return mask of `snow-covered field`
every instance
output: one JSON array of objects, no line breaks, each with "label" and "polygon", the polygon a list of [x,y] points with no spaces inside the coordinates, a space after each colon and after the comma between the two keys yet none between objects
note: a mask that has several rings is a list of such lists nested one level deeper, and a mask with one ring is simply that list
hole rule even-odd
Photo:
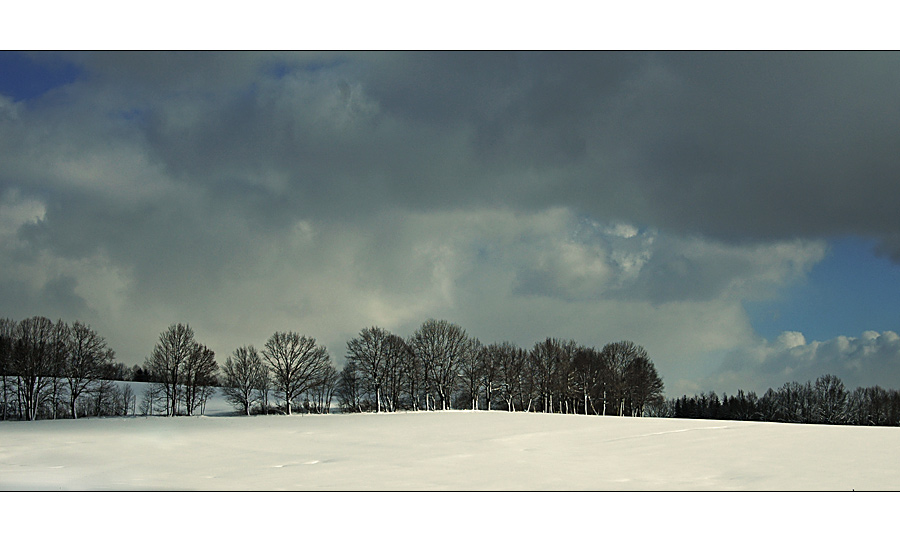
[{"label": "snow-covered field", "polygon": [[230,416],[227,404],[214,400],[204,417],[90,419],[0,423],[0,490],[615,490],[900,490],[900,428],[845,427],[700,420],[602,417],[525,413],[459,411],[379,414],[346,414],[251,417]]}]

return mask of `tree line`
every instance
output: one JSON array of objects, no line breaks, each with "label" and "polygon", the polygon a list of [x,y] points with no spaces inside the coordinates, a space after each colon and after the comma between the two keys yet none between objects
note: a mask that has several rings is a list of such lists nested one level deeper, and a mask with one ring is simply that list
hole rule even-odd
[{"label": "tree line", "polygon": [[[144,363],[126,370],[101,336],[87,325],[34,317],[19,321],[0,319],[0,367],[3,420],[120,415],[203,415],[207,401],[218,389],[236,410],[247,415],[258,413],[330,412],[335,402],[343,412],[415,410],[475,409],[628,416],[641,416],[660,409],[664,402],[663,383],[645,349],[629,341],[611,343],[599,349],[549,337],[526,350],[508,342],[484,345],[458,325],[442,320],[427,320],[407,339],[378,327],[365,328],[347,342],[344,369],[338,371],[325,347],[294,331],[275,332],[259,350],[251,344],[238,347],[219,367],[213,351],[197,340],[191,326],[177,322],[163,332]],[[113,382],[124,380],[148,382],[140,402],[128,384],[123,389]]]},{"label": "tree line", "polygon": [[90,416],[127,414],[129,407],[134,411],[135,399],[131,386],[121,387],[114,385],[113,381],[126,379],[127,373],[124,365],[114,363],[115,353],[100,335],[88,325],[77,321],[71,325],[61,320],[54,322],[45,317],[33,317],[17,322],[10,319],[0,319],[0,416],[3,420]]},{"label": "tree line", "polygon": [[507,341],[484,345],[458,325],[442,320],[427,320],[406,340],[379,327],[366,328],[347,343],[347,362],[340,374],[337,391],[340,407],[345,411],[383,411],[458,408],[580,414],[641,416],[651,404],[663,401],[663,383],[645,349],[629,341],[610,343],[600,349],[579,345],[575,341],[551,338],[538,342],[529,351]]},{"label": "tree line", "polygon": [[663,383],[645,349],[628,341],[608,344],[601,350],[550,337],[527,351],[508,342],[484,345],[457,324],[430,319],[424,323],[406,339],[379,327],[367,327],[346,343],[346,363],[340,373],[334,368],[324,347],[316,347],[313,340],[293,333],[275,333],[260,352],[253,346],[238,347],[223,365],[222,389],[229,401],[245,415],[274,408],[265,399],[270,388],[275,392],[277,410],[286,411],[329,412],[334,398],[343,412],[392,412],[400,410],[493,409],[580,414],[644,415],[651,405],[663,402]]},{"label": "tree line", "polygon": [[838,376],[827,374],[807,383],[789,382],[776,389],[769,388],[762,396],[741,390],[731,397],[723,393],[721,398],[714,392],[703,393],[689,397],[685,395],[680,398],[667,400],[657,415],[679,418],[694,418],[824,424],[883,426],[900,426],[900,391],[878,387],[858,387],[854,390],[848,390]]},{"label": "tree line", "polygon": [[[761,395],[740,390],[735,395],[707,393],[665,400],[663,383],[645,349],[629,341],[612,342],[599,349],[567,340],[547,337],[527,350],[507,341],[484,345],[455,323],[429,319],[405,339],[380,327],[365,328],[346,343],[345,364],[339,372],[326,349],[313,338],[291,331],[274,333],[259,350],[251,345],[239,346],[220,367],[212,350],[196,340],[191,326],[177,322],[161,333],[145,363],[128,368],[115,361],[115,354],[102,336],[83,322],[68,323],[37,316],[18,321],[0,318],[0,418],[25,420],[126,415],[203,415],[208,399],[218,391],[242,414],[310,412],[327,414],[335,404],[342,412],[374,412],[406,410],[482,409],[576,414],[745,420],[802,423],[900,426],[900,392],[875,386],[848,390],[838,376],[826,375],[805,383],[791,382]],[[149,383],[140,399],[130,386],[116,383],[129,380]]]}]

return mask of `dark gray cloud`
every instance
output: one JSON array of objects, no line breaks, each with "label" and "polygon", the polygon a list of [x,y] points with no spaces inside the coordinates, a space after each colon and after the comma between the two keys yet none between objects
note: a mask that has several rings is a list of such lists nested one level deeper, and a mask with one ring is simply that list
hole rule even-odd
[{"label": "dark gray cloud", "polygon": [[6,309],[5,317],[17,319],[22,319],[37,315],[45,315],[50,314],[57,318],[63,318],[69,321],[78,320],[85,321],[97,318],[98,314],[90,309],[85,299],[76,293],[77,280],[74,276],[59,275],[49,279],[39,287],[35,288],[27,281],[22,280],[8,279],[0,281],[0,305]]},{"label": "dark gray cloud", "polygon": [[881,238],[890,252],[896,228],[892,216],[900,195],[897,190],[900,101],[900,56],[888,53],[360,53],[332,56],[319,62],[263,55],[113,55],[87,64],[104,66],[99,82],[115,87],[124,73],[145,98],[146,135],[152,154],[173,173],[238,196],[265,197],[274,206],[287,201],[294,212],[332,214],[343,208],[362,213],[373,206],[403,205],[413,209],[505,204],[542,208],[549,203],[572,206],[592,215],[726,239],[765,239],[857,233]]}]

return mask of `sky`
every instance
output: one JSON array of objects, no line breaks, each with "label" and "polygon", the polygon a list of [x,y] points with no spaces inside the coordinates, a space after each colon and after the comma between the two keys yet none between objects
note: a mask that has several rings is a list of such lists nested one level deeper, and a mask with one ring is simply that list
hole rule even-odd
[{"label": "sky", "polygon": [[221,362],[240,345],[261,346],[274,331],[294,330],[324,343],[338,367],[344,363],[346,341],[373,324],[407,337],[428,317],[456,322],[484,343],[508,340],[527,348],[549,336],[600,347],[610,341],[631,340],[647,348],[671,396],[704,392],[756,391],[835,373],[849,386],[900,388],[900,219],[900,54],[885,52],[233,52],[4,52],[0,53],[0,316],[17,319],[38,315],[92,324],[128,366],[142,363],[170,323],[188,322]]}]

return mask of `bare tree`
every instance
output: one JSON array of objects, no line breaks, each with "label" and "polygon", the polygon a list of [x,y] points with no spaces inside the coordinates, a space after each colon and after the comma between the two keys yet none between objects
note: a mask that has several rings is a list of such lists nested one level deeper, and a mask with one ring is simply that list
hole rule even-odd
[{"label": "bare tree", "polygon": [[383,389],[382,400],[385,409],[392,412],[400,408],[402,395],[406,378],[404,373],[407,368],[415,368],[413,364],[414,353],[403,338],[392,333],[387,339],[387,356],[385,365],[382,389]]},{"label": "bare tree", "polygon": [[73,418],[77,418],[76,403],[83,393],[88,392],[97,384],[102,375],[102,365],[111,362],[114,358],[114,352],[107,345],[105,339],[87,325],[77,321],[71,326],[70,346],[65,365],[65,380],[68,386],[69,396],[69,404]]},{"label": "bare tree", "polygon": [[499,366],[500,390],[507,404],[508,411],[515,411],[516,402],[522,403],[522,385],[528,354],[525,350],[509,342],[491,345],[489,349],[492,357],[495,357]]},{"label": "bare tree", "polygon": [[626,382],[627,392],[631,405],[631,415],[636,416],[644,416],[645,408],[651,405],[656,405],[664,400],[663,392],[664,388],[663,382],[649,358],[645,356],[639,356],[629,364],[626,374]]},{"label": "bare tree", "polygon": [[357,363],[365,382],[371,387],[375,402],[377,412],[381,412],[381,395],[384,382],[387,364],[389,360],[389,343],[390,333],[380,327],[370,327],[360,331],[359,336],[347,341],[347,360]]},{"label": "bare tree", "polygon": [[12,374],[13,352],[15,332],[17,324],[14,320],[4,318],[0,320],[0,386],[2,386],[2,391],[0,396],[2,401],[2,420],[8,420],[8,410],[10,402],[10,390],[12,387]]},{"label": "bare tree", "polygon": [[310,400],[311,406],[318,414],[329,413],[332,399],[338,384],[339,374],[332,364],[329,363],[322,371],[318,382],[306,392]]},{"label": "bare tree", "polygon": [[813,423],[841,424],[848,420],[848,399],[849,395],[842,382],[837,376],[827,374],[817,379],[814,386],[815,400],[815,406],[813,416]]},{"label": "bare tree", "polygon": [[431,319],[425,322],[414,334],[411,339],[410,344],[416,354],[423,362],[427,382],[436,393],[443,409],[452,408],[451,398],[457,384],[459,365],[464,358],[471,356],[474,349],[474,344],[461,327],[443,320],[439,321]]},{"label": "bare tree", "polygon": [[459,374],[465,387],[465,393],[470,402],[471,410],[478,410],[478,401],[482,387],[483,382],[483,362],[481,354],[482,346],[477,340],[473,340],[470,351],[466,355],[461,357],[459,361]]},{"label": "bare tree", "polygon": [[601,351],[602,362],[608,369],[608,376],[604,391],[608,392],[609,398],[604,392],[603,404],[603,411],[605,415],[607,404],[615,407],[617,415],[621,416],[625,415],[627,402],[629,398],[627,378],[630,364],[638,358],[644,358],[649,360],[649,356],[644,348],[629,341],[621,341],[607,344]]},{"label": "bare tree", "polygon": [[196,396],[198,405],[200,409],[200,415],[204,416],[206,407],[209,399],[217,393],[218,387],[218,382],[215,376],[211,380],[207,380],[205,384],[201,385]]},{"label": "bare tree", "polygon": [[553,412],[554,395],[560,403],[564,400],[569,390],[571,359],[575,350],[575,341],[565,341],[553,338],[548,338],[534,345],[531,354],[531,359],[534,366],[538,388],[544,407],[544,412]]},{"label": "bare tree", "polygon": [[37,416],[39,406],[46,388],[50,382],[52,373],[53,323],[46,317],[31,317],[18,323],[14,340],[13,360],[12,368],[17,377],[17,392],[20,406],[26,419],[34,421]]},{"label": "bare tree", "polygon": [[122,415],[127,417],[130,408],[133,416],[135,413],[135,406],[136,400],[134,392],[132,387],[130,384],[126,383],[122,389],[122,404],[123,402]]},{"label": "bare tree", "polygon": [[227,401],[236,407],[240,408],[249,417],[253,405],[259,398],[258,390],[264,388],[265,367],[257,350],[252,345],[237,348],[232,355],[227,358],[222,370],[223,374],[222,391]]},{"label": "bare tree", "polygon": [[287,415],[292,414],[292,402],[299,397],[321,377],[321,373],[330,362],[330,358],[324,346],[317,346],[314,338],[302,336],[295,332],[276,332],[267,342],[263,350],[263,356],[270,366],[272,379],[277,392],[285,402]]},{"label": "bare tree", "polygon": [[425,389],[425,372],[423,362],[415,353],[407,341],[403,341],[403,354],[400,359],[401,385],[403,389],[403,393],[408,397],[408,407],[416,412],[420,409],[422,396]]},{"label": "bare tree", "polygon": [[354,361],[349,361],[340,372],[338,382],[337,393],[340,399],[341,407],[344,412],[348,412],[361,411],[360,397],[362,388],[358,363]]},{"label": "bare tree", "polygon": [[812,394],[810,389],[808,394],[805,386],[798,382],[795,381],[786,383],[777,390],[774,395],[775,407],[775,416],[772,421],[799,423],[805,422],[807,413],[811,410],[808,401]]},{"label": "bare tree", "polygon": [[151,382],[150,384],[145,390],[141,404],[141,414],[144,416],[152,416],[157,409],[157,403],[160,399],[165,397],[165,392],[164,385],[161,383]]},{"label": "bare tree", "polygon": [[64,386],[63,378],[66,371],[66,363],[69,355],[71,327],[62,320],[58,320],[53,326],[49,356],[49,392],[47,399],[50,415],[54,420],[64,408],[62,394]]},{"label": "bare tree", "polygon": [[271,373],[269,367],[263,363],[258,384],[260,385],[257,389],[257,401],[263,414],[268,415],[269,405],[269,396],[271,385]]},{"label": "bare tree", "polygon": [[485,395],[485,406],[487,410],[491,410],[494,399],[494,393],[502,390],[502,379],[501,375],[502,359],[502,351],[497,344],[494,344],[479,348],[478,358],[480,366],[481,388]]},{"label": "bare tree", "polygon": [[575,388],[581,394],[583,403],[583,413],[586,415],[592,412],[597,413],[593,403],[592,397],[601,382],[601,376],[603,372],[602,359],[599,352],[593,348],[587,347],[581,347],[576,350],[573,359],[573,369]]},{"label": "bare tree", "polygon": [[189,325],[178,323],[172,325],[160,335],[159,340],[150,356],[145,363],[148,372],[153,376],[153,380],[162,384],[166,397],[166,415],[171,416],[177,415],[177,408],[181,398],[180,388],[184,378],[184,370],[190,359],[195,353],[196,344],[193,331]]},{"label": "bare tree", "polygon": [[184,393],[185,405],[187,415],[193,415],[196,408],[201,406],[209,396],[212,388],[217,383],[216,378],[218,367],[213,350],[201,344],[195,343],[186,361],[183,372]]},{"label": "bare tree", "polygon": [[117,383],[106,379],[101,379],[91,391],[93,415],[98,416],[105,416],[118,415],[122,401],[122,395]]}]

